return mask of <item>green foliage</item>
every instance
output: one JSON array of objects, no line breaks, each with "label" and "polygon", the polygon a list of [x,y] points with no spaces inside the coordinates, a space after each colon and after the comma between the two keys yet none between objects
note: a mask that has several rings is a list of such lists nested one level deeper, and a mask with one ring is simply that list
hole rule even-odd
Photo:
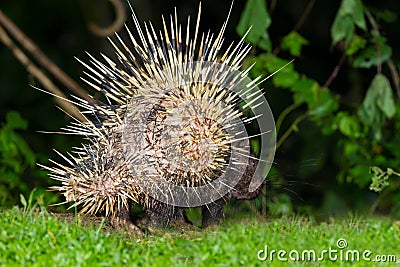
[{"label": "green foliage", "polygon": [[[41,183],[45,179],[47,184],[47,173],[42,170],[37,169],[35,165],[38,157],[32,150],[18,131],[28,131],[28,123],[15,111],[9,111],[6,116],[6,121],[2,125],[0,129],[0,206],[6,206],[10,207],[18,203],[22,204],[25,210],[32,210],[36,208],[38,202],[43,207],[46,198],[46,202],[54,202],[57,196],[43,189]],[[27,201],[24,195],[30,195]],[[38,189],[32,189],[36,187],[41,187]]]},{"label": "green foliage", "polygon": [[367,28],[364,16],[364,6],[361,0],[343,0],[337,13],[331,28],[332,44],[333,45],[337,44],[339,41],[344,40],[348,41],[352,38],[356,25],[363,30],[366,30]]},{"label": "green foliage", "polygon": [[[374,38],[367,48],[360,50],[361,51],[356,57],[353,62],[353,66],[356,68],[370,68],[376,66],[385,62],[391,57],[392,51],[391,47],[386,44],[386,38],[379,36]],[[361,40],[359,45],[365,45]]]},{"label": "green foliage", "polygon": [[25,212],[32,212],[39,206],[40,206],[42,211],[44,211],[45,210],[44,205],[45,207],[43,199],[44,198],[44,194],[40,194],[36,196],[35,195],[36,189],[33,189],[30,193],[27,201],[23,194],[20,194],[20,201],[22,205],[24,213]]},{"label": "green foliage", "polygon": [[293,31],[283,38],[281,44],[281,48],[284,50],[288,50],[292,56],[300,56],[301,54],[302,47],[310,43],[307,40],[297,32]]},{"label": "green foliage", "polygon": [[22,119],[18,113],[14,111],[9,111],[6,116],[6,121],[2,126],[0,130],[0,180],[1,202],[4,203],[14,199],[14,193],[17,192],[28,193],[29,189],[23,177],[27,170],[34,167],[36,160],[36,156],[22,137],[15,131],[20,130],[27,130],[28,125],[26,121]]},{"label": "green foliage", "polygon": [[246,40],[254,45],[259,47],[264,50],[271,51],[271,41],[267,32],[268,28],[271,24],[271,19],[268,12],[266,8],[266,4],[264,0],[250,0],[246,2],[246,6],[241,16],[239,24],[237,26],[237,30],[238,34],[243,36],[251,27],[251,31],[246,35]]},{"label": "green foliage", "polygon": [[348,47],[346,50],[346,55],[349,56],[350,56],[361,50],[366,47],[367,41],[365,39],[355,34],[354,34],[351,39],[349,43]]},{"label": "green foliage", "polygon": [[[381,35],[378,20],[394,23],[396,19],[395,14],[376,9],[371,13],[361,0],[342,0],[330,29],[332,45],[342,50],[343,55],[335,71],[339,71],[342,64],[348,64],[351,69],[347,72],[363,76],[370,81],[369,85],[363,87],[359,84],[349,85],[342,90],[346,93],[339,94],[332,91],[328,88],[337,75],[334,71],[323,87],[314,79],[296,70],[296,63],[300,60],[307,60],[302,54],[304,45],[313,45],[300,34],[301,30],[291,31],[283,37],[279,47],[273,51],[288,51],[291,56],[303,57],[288,65],[289,61],[270,51],[265,52],[249,57],[243,67],[247,67],[256,62],[250,74],[254,77],[261,75],[267,76],[284,67],[270,79],[273,86],[288,91],[292,98],[292,103],[285,108],[277,120],[278,140],[277,144],[278,150],[293,131],[303,134],[299,124],[306,119],[324,135],[331,136],[335,143],[335,151],[327,151],[335,161],[338,169],[337,178],[339,182],[357,184],[360,188],[367,189],[371,181],[370,166],[378,166],[388,168],[400,165],[400,153],[396,151],[400,144],[398,134],[400,130],[399,99],[395,96],[388,73],[390,73],[394,85],[399,74],[393,66],[393,57],[392,50],[387,39]],[[379,167],[372,167],[373,174],[371,189],[375,191],[382,191],[387,185],[390,171],[383,172]],[[400,190],[392,190],[385,205],[396,207],[395,199],[400,199]],[[282,127],[288,119],[288,114],[296,111],[298,115],[288,123],[286,131]],[[254,27],[252,31],[261,30],[252,34],[256,36],[264,34],[265,28]],[[345,98],[349,95],[358,95],[350,104]],[[248,1],[247,5],[254,5],[253,1]],[[304,145],[312,147],[314,143],[308,143]],[[389,64],[386,69],[384,64]]]},{"label": "green foliage", "polygon": [[358,115],[361,121],[365,126],[370,128],[373,133],[374,139],[378,141],[382,139],[382,127],[386,120],[390,119],[394,116],[396,109],[393,95],[389,80],[382,74],[377,73],[369,87],[362,103],[358,111]]},{"label": "green foliage", "polygon": [[322,87],[314,80],[307,78],[303,77],[291,88],[293,93],[293,99],[295,104],[306,104],[308,108],[310,115],[315,119],[319,119],[327,115],[332,113],[337,110],[338,104],[337,97],[332,94],[328,89]]},{"label": "green foliage", "polygon": [[372,180],[372,182],[370,186],[370,189],[376,192],[380,192],[384,189],[390,185],[389,180],[390,177],[394,175],[400,177],[400,173],[397,172],[390,168],[387,168],[384,172],[381,168],[374,166],[375,167],[371,167],[370,171],[373,175]]},{"label": "green foliage", "polygon": [[394,11],[387,9],[379,10],[381,9],[371,8],[371,10],[375,15],[376,19],[381,20],[387,23],[395,23],[397,18],[397,13]]}]

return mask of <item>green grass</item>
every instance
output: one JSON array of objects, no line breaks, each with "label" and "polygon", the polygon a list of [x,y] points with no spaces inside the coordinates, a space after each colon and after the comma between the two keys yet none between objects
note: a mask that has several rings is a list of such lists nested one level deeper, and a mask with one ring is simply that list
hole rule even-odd
[{"label": "green grass", "polygon": [[198,231],[183,233],[167,229],[157,234],[149,234],[140,238],[133,238],[111,230],[103,230],[102,226],[85,226],[78,220],[69,224],[45,212],[23,212],[17,208],[0,212],[0,266],[7,266],[268,266],[283,266],[283,262],[278,260],[275,252],[272,263],[269,259],[261,263],[257,258],[257,252],[268,246],[268,250],[296,250],[300,251],[313,249],[318,253],[325,249],[337,249],[337,240],[344,238],[349,244],[343,251],[350,250],[372,250],[371,258],[378,254],[385,255],[394,254],[397,258],[398,263],[369,263],[361,260],[360,262],[330,261],[327,254],[324,262],[288,262],[286,266],[351,266],[400,266],[400,236],[399,223],[385,218],[363,219],[339,219],[326,222],[318,222],[303,218],[283,218],[260,222],[254,218],[223,222],[216,230]]}]

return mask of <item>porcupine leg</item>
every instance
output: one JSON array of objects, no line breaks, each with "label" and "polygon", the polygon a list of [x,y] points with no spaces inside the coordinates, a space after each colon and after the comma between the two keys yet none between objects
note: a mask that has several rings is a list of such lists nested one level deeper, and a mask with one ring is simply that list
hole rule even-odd
[{"label": "porcupine leg", "polygon": [[202,228],[205,228],[218,225],[223,215],[223,210],[226,203],[226,201],[223,197],[219,199],[206,205],[202,206]]},{"label": "porcupine leg", "polygon": [[204,206],[202,206],[202,228],[206,228],[211,226],[215,226],[219,224],[219,222],[223,215],[223,210],[226,203],[230,198],[241,200],[248,200],[253,199],[259,196],[262,189],[262,184],[259,188],[252,192],[249,192],[249,186],[254,174],[257,167],[256,155],[251,151],[251,158],[250,158],[244,174],[235,187],[228,195],[222,198]]},{"label": "porcupine leg", "polygon": [[159,202],[151,208],[146,211],[148,218],[148,224],[151,226],[156,226],[156,227],[168,225],[172,223],[174,221],[182,223],[188,223],[189,221],[186,216],[183,208],[178,207],[170,205],[160,202]]},{"label": "porcupine leg", "polygon": [[262,184],[255,190],[253,192],[249,192],[249,187],[254,175],[257,168],[258,162],[255,153],[251,152],[250,155],[246,169],[243,175],[234,188],[230,193],[230,198],[233,198],[239,200],[251,200],[256,198],[261,194],[262,188]]},{"label": "porcupine leg", "polygon": [[132,233],[137,235],[141,235],[143,234],[139,227],[137,226],[131,221],[129,209],[128,208],[123,206],[116,214],[115,217],[111,218],[111,223],[113,227],[117,229],[121,229],[125,228],[129,230]]}]

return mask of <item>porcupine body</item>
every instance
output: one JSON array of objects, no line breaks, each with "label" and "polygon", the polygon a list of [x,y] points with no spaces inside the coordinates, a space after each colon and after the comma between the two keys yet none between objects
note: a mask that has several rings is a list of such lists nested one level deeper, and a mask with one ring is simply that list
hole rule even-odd
[{"label": "porcupine body", "polygon": [[[230,132],[242,121],[252,121],[243,117],[243,110],[258,98],[260,94],[252,92],[255,82],[243,83],[246,77],[238,72],[242,61],[251,48],[241,40],[237,45],[232,44],[221,54],[223,36],[227,22],[224,23],[218,35],[199,33],[200,7],[192,39],[189,17],[186,29],[177,24],[177,15],[170,17],[170,31],[163,17],[164,30],[157,34],[151,23],[144,25],[144,31],[133,13],[133,18],[138,38],[126,27],[130,40],[129,45],[116,33],[116,41],[110,40],[118,58],[117,63],[103,55],[104,63],[89,55],[91,59],[89,64],[80,61],[87,69],[85,81],[92,87],[104,95],[104,99],[94,105],[76,97],[75,104],[84,110],[87,121],[83,122],[76,121],[63,129],[66,133],[85,136],[89,142],[67,155],[61,155],[68,164],[64,165],[56,162],[54,167],[47,167],[52,178],[61,181],[61,185],[52,187],[66,196],[66,202],[74,202],[73,206],[80,206],[81,212],[91,214],[102,213],[117,224],[129,225],[129,207],[132,202],[146,207],[150,222],[163,223],[173,220],[184,220],[183,208],[199,192],[194,188],[211,185],[211,194],[218,194],[203,206],[203,227],[218,223],[222,215],[225,198],[250,199],[259,194],[260,190],[249,193],[247,189],[257,164],[256,160],[243,153],[244,147],[248,147],[248,138]],[[225,187],[231,178],[227,173],[232,170],[246,173],[226,190],[219,192],[219,187]],[[215,187],[212,183],[222,176],[224,180]],[[207,195],[198,195],[198,199],[211,198]],[[239,106],[244,98],[248,104]],[[179,205],[180,196],[186,202]]]}]

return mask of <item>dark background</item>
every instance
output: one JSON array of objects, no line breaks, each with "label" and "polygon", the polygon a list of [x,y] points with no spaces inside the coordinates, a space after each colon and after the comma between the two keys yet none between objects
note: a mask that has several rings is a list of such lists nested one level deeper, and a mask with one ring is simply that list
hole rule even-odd
[{"label": "dark background", "polygon": [[[336,178],[339,169],[336,158],[341,156],[334,151],[337,147],[334,136],[327,137],[322,135],[311,126],[312,122],[306,121],[301,125],[299,133],[294,133],[277,152],[275,161],[281,175],[271,174],[270,178],[272,190],[287,192],[296,210],[311,210],[320,215],[353,211],[365,211],[375,198],[376,194],[352,184],[339,183]],[[0,9],[34,41],[48,57],[83,87],[88,88],[79,78],[84,68],[74,59],[75,56],[87,62],[86,50],[96,56],[101,52],[113,58],[112,47],[105,38],[93,35],[86,27],[90,21],[102,26],[108,26],[114,19],[114,10],[107,0],[79,0],[59,1],[49,0],[21,1],[1,0]],[[4,45],[0,43],[0,121],[4,120],[7,111],[16,109],[29,124],[29,130],[20,132],[38,157],[38,162],[46,163],[48,158],[57,158],[53,148],[63,152],[80,143],[80,139],[75,137],[44,134],[37,131],[55,131],[68,123],[68,118],[56,108],[52,97],[34,89],[28,85],[41,86],[14,57]],[[310,45],[305,47],[301,57],[295,60],[296,70],[323,84],[327,79],[340,58],[341,53],[337,48],[331,47],[330,28],[341,1],[327,1],[317,0],[311,12],[299,32],[309,41]],[[161,15],[169,16],[176,8],[182,23],[186,24],[186,16],[190,15],[193,23],[196,17],[199,1],[186,0],[176,1],[152,1],[139,0],[131,1],[139,21],[151,21],[156,29],[161,27]],[[290,32],[302,15],[309,1],[301,0],[277,0],[275,9],[271,13],[272,23],[269,32],[274,48],[278,45],[281,38]],[[215,1],[203,0],[202,5],[201,29],[218,32],[228,13],[232,1]],[[367,88],[374,74],[374,70],[366,70],[361,73],[354,73],[349,65],[345,63],[330,89],[345,98],[350,90],[350,84],[358,83],[360,88]],[[276,118],[292,101],[289,93],[269,86],[266,90],[269,103]],[[226,35],[227,42],[240,40],[235,30],[246,1],[234,1]],[[393,50],[393,58],[399,59],[400,31],[396,24],[388,24],[382,23],[381,28]],[[400,10],[400,2],[388,0],[380,1],[363,1],[364,4],[383,9]],[[38,185],[31,176],[26,183]],[[132,18],[128,15],[127,25],[133,26]],[[66,88],[55,82],[66,94],[70,94]],[[39,186],[47,186],[48,180],[41,180]],[[366,92],[359,91],[360,96]],[[255,55],[260,51],[254,50]]]}]

